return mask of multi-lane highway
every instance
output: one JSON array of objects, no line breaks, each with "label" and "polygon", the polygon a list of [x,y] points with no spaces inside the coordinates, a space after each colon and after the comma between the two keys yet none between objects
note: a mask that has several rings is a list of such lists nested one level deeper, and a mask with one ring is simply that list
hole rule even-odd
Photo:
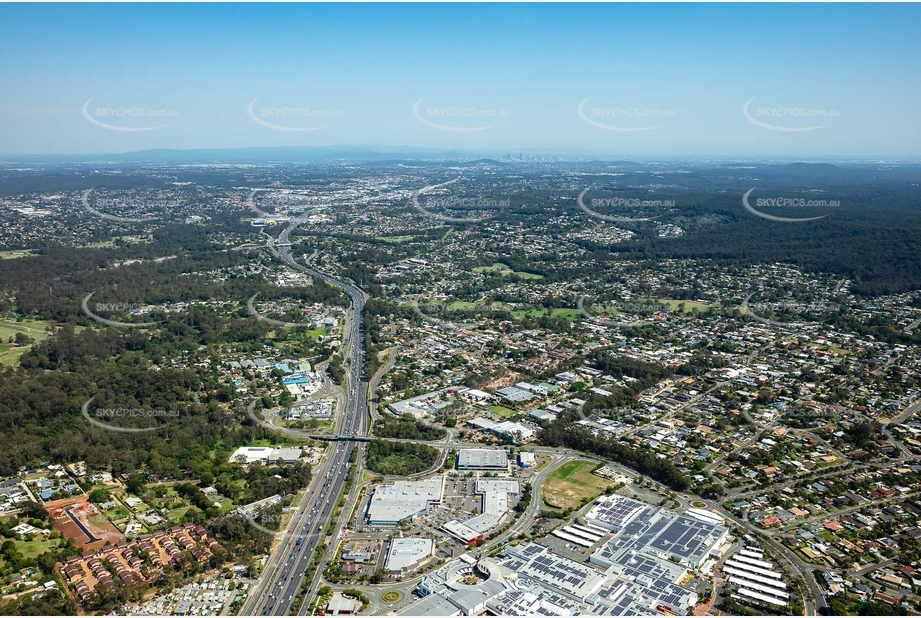
[{"label": "multi-lane highway", "polygon": [[[353,441],[333,441],[322,465],[317,469],[313,487],[301,502],[280,545],[267,564],[263,578],[243,612],[249,615],[287,615],[292,608],[316,550],[325,536],[324,529],[333,516],[349,471],[349,460],[353,450],[360,447]],[[341,281],[329,275],[297,263],[291,255],[289,239],[290,233],[306,220],[306,214],[294,220],[269,247],[273,254],[291,267],[338,286],[350,296],[352,306],[344,327],[345,337],[343,345],[347,352],[347,376],[345,412],[339,423],[339,434],[350,437],[366,435],[368,417],[367,382],[363,373],[365,354],[363,312],[367,295],[351,282]]]}]

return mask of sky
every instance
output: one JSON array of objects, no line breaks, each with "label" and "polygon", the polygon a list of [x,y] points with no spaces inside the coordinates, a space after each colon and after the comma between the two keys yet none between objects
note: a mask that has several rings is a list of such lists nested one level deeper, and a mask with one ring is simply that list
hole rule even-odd
[{"label": "sky", "polygon": [[920,159],[921,123],[918,119],[921,5],[912,4],[11,4],[0,5],[0,85],[0,155],[113,153],[162,148],[230,148],[260,146],[387,145],[483,152],[622,157],[636,156]]}]

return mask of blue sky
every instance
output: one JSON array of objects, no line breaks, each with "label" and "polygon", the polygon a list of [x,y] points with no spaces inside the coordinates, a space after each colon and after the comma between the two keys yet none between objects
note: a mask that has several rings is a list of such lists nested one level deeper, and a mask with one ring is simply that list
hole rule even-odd
[{"label": "blue sky", "polygon": [[134,4],[0,4],[0,83],[4,83],[0,112],[0,154],[121,152],[153,148],[207,148],[298,145],[385,144],[501,153],[518,151],[580,155],[828,158],[847,157],[916,158],[921,154],[917,35],[921,6],[905,4],[669,4],[665,5],[537,4],[359,4],[313,5]]}]

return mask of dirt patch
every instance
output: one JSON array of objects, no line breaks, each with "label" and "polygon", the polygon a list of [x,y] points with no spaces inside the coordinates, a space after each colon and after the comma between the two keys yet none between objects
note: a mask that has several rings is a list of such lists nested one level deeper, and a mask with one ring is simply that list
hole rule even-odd
[{"label": "dirt patch", "polygon": [[484,389],[494,391],[503,388],[511,386],[521,381],[519,373],[510,371],[503,376],[487,383],[484,387]]},{"label": "dirt patch", "polygon": [[51,514],[52,526],[66,538],[73,539],[77,547],[81,549],[95,549],[103,546],[108,542],[112,544],[118,543],[125,538],[118,529],[101,514],[85,497],[51,502],[46,505],[46,509]]}]

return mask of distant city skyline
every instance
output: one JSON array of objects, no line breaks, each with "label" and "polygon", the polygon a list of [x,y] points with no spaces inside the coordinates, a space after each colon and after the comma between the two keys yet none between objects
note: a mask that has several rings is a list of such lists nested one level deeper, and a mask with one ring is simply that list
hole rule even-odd
[{"label": "distant city skyline", "polygon": [[915,116],[919,87],[911,72],[921,58],[916,41],[919,6],[908,4],[673,4],[665,5],[507,4],[113,5],[0,5],[0,18],[7,26],[0,50],[7,61],[0,69],[5,95],[0,104],[0,156],[122,153],[158,149],[215,149],[290,146],[365,147],[369,144],[501,156],[533,155],[583,157],[818,160],[851,159],[915,160],[921,156],[921,130]]}]

